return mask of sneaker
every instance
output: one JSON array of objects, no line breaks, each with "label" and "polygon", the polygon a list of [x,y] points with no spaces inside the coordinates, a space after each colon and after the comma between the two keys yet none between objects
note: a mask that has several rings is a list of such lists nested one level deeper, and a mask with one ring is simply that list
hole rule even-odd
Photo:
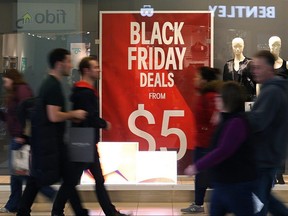
[{"label": "sneaker", "polygon": [[283,175],[282,174],[278,174],[276,178],[276,184],[285,184],[285,182],[283,178]]},{"label": "sneaker", "polygon": [[11,212],[7,209],[5,207],[1,207],[0,209],[0,213],[13,213]]},{"label": "sneaker", "polygon": [[115,216],[132,216],[132,214],[125,214],[118,211],[116,211],[114,215]]},{"label": "sneaker", "polygon": [[194,203],[192,203],[189,207],[181,209],[181,212],[188,213],[203,213],[204,211],[204,207],[199,205],[197,205]]}]

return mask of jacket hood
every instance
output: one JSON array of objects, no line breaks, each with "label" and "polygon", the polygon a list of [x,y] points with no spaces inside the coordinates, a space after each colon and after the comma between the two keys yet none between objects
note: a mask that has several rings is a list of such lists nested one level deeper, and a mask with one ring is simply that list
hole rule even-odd
[{"label": "jacket hood", "polygon": [[208,82],[200,89],[200,91],[202,94],[210,92],[218,92],[220,89],[223,82],[220,80],[216,80]]},{"label": "jacket hood", "polygon": [[275,85],[279,87],[284,90],[287,94],[288,96],[288,80],[283,78],[284,77],[275,76],[274,78],[269,80],[262,84],[261,89],[266,88],[272,85]]},{"label": "jacket hood", "polygon": [[78,97],[78,93],[79,93],[84,90],[92,91],[98,98],[98,93],[96,89],[89,83],[85,81],[81,80],[82,81],[79,81],[75,83],[73,88],[72,90],[72,94],[70,99],[73,103],[75,97]]},{"label": "jacket hood", "polygon": [[76,87],[83,88],[87,88],[93,90],[93,91],[96,90],[91,84],[85,81],[82,80],[77,82],[74,84],[74,87],[78,88]]}]

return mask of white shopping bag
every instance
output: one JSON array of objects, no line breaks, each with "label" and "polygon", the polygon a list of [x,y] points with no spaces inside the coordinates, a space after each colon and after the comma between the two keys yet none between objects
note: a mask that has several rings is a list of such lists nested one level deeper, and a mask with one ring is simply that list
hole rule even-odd
[{"label": "white shopping bag", "polygon": [[29,175],[30,171],[30,145],[23,145],[20,149],[16,150],[12,150],[12,174],[15,175]]}]

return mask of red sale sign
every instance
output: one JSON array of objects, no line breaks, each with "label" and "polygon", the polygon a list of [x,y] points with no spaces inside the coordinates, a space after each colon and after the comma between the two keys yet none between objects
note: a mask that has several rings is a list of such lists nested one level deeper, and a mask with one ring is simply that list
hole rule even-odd
[{"label": "red sale sign", "polygon": [[112,123],[112,130],[103,132],[102,141],[139,141],[140,150],[159,151],[177,150],[178,170],[179,175],[187,165],[187,161],[191,164],[191,152],[194,148],[196,132],[194,112],[193,112],[196,96],[193,80],[199,66],[212,66],[212,16],[210,12],[155,12],[152,17],[143,16],[138,12],[101,12],[101,37],[100,58],[102,73],[100,84],[100,92],[102,117]]}]

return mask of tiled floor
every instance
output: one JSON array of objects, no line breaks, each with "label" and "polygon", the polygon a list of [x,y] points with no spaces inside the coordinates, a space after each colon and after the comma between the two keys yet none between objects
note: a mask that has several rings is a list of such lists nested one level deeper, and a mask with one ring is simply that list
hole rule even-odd
[{"label": "tiled floor", "polygon": [[[204,203],[205,213],[193,214],[182,214],[180,209],[186,207],[191,203],[187,202],[176,202],[170,201],[172,202],[159,203],[161,202],[117,202],[113,203],[117,209],[124,213],[133,215],[134,216],[178,216],[182,215],[189,216],[193,215],[198,216],[208,216],[209,203]],[[43,202],[38,202],[33,205],[32,212],[32,216],[50,216],[51,207],[51,203]],[[2,188],[0,192],[0,206],[4,205],[9,195],[9,187],[8,185],[10,180],[8,176],[0,176],[0,188]],[[87,203],[84,203],[85,208],[89,209],[91,216],[103,216],[105,215],[97,202],[91,202]],[[274,191],[280,193],[284,202],[288,202],[287,193],[288,187],[286,183],[286,185],[277,185]],[[187,184],[191,184],[192,179],[187,180],[187,178],[178,178],[178,183],[183,185]],[[65,210],[65,215],[70,216],[74,215],[73,211],[69,204],[67,204]],[[0,213],[0,216],[10,216],[14,214],[6,214]],[[288,176],[286,176],[285,181],[288,182]],[[113,185],[109,187],[113,190]]]},{"label": "tiled floor", "polygon": [[[182,215],[180,209],[189,206],[190,203],[186,202],[186,203],[173,202],[167,203],[154,203],[136,202],[132,202],[126,203],[120,202],[118,203],[113,203],[117,209],[124,213],[130,214],[134,216],[163,216]],[[37,216],[50,216],[51,207],[51,203],[46,203],[40,202],[33,205],[32,211],[32,215]],[[105,215],[101,209],[101,208],[97,202],[91,203],[84,203],[85,208],[89,209],[91,216],[103,216]],[[0,185],[6,185],[5,189],[9,191],[8,185],[10,181],[10,176],[0,176]],[[178,180],[178,184],[182,185],[184,184],[188,186],[192,184],[193,178],[183,178],[179,177]],[[65,209],[65,215],[70,216],[74,215],[72,209],[68,203]],[[199,215],[204,216],[208,215],[207,210],[208,210],[207,203],[204,206],[207,214],[192,214],[198,216]],[[4,206],[5,199],[0,198],[0,206]],[[0,216],[10,216],[14,214],[6,214],[0,213]],[[113,185],[109,187],[113,189]],[[188,216],[190,214],[184,214]],[[1,197],[1,191],[0,194]]]},{"label": "tiled floor", "polygon": [[[114,203],[118,210],[124,213],[130,214],[134,216],[178,216],[182,215],[180,209],[189,205],[189,203]],[[47,203],[38,203],[33,205],[32,214],[34,216],[50,216],[51,204]],[[85,203],[84,206],[90,210],[90,216],[103,216],[105,215],[101,209],[98,203]],[[65,215],[70,216],[74,215],[71,207],[67,204],[65,211]],[[206,213],[196,214],[192,214],[198,216],[208,216],[207,209],[207,204],[205,204],[205,209]],[[0,213],[1,216],[10,216],[13,214],[6,214]],[[188,216],[191,214],[184,214]]]}]

